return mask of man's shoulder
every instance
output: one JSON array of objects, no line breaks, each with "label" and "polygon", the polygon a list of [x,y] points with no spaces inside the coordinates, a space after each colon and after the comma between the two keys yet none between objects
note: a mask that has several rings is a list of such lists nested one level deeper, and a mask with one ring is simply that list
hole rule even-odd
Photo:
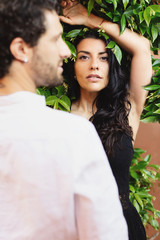
[{"label": "man's shoulder", "polygon": [[59,110],[54,110],[48,107],[46,107],[45,112],[45,118],[47,118],[47,122],[49,120],[51,125],[52,124],[54,123],[58,125],[62,125],[68,127],[66,126],[71,126],[73,128],[79,129],[79,130],[83,128],[94,128],[92,123],[83,117],[72,114],[68,112],[66,112]]}]

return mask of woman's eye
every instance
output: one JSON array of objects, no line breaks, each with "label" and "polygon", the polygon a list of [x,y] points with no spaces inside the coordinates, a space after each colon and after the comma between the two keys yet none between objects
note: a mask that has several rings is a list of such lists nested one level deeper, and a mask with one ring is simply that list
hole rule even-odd
[{"label": "woman's eye", "polygon": [[82,55],[84,56],[81,56],[78,58],[84,60],[88,59],[88,56]]},{"label": "woman's eye", "polygon": [[108,57],[106,56],[100,58],[102,59],[100,60],[104,61],[108,61]]}]

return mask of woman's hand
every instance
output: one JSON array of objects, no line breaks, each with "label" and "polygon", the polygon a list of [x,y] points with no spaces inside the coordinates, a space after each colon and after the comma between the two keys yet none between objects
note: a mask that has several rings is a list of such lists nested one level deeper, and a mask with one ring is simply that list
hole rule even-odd
[{"label": "woman's hand", "polygon": [[68,24],[73,25],[82,25],[89,26],[89,18],[87,9],[83,6],[77,1],[75,0],[76,1],[67,0],[63,0],[61,4],[61,5],[63,9],[63,15],[65,16],[59,16],[60,20]]}]

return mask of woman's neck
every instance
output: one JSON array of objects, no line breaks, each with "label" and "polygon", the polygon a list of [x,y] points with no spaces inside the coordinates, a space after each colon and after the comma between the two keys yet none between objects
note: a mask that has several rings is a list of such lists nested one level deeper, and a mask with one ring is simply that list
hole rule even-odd
[{"label": "woman's neck", "polygon": [[93,93],[92,91],[92,93],[81,90],[80,95],[80,99],[74,102],[71,107],[71,113],[79,115],[84,117],[88,119],[90,119],[91,116],[96,112],[96,108],[95,103],[93,107],[93,103],[97,95],[97,93]]}]

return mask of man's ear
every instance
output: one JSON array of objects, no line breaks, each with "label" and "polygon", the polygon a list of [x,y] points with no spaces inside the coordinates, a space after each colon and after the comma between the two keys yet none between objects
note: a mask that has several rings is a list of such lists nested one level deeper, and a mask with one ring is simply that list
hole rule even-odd
[{"label": "man's ear", "polygon": [[29,47],[22,38],[18,37],[14,39],[13,40],[10,45],[10,50],[15,59],[17,60],[25,63],[28,62]]}]

